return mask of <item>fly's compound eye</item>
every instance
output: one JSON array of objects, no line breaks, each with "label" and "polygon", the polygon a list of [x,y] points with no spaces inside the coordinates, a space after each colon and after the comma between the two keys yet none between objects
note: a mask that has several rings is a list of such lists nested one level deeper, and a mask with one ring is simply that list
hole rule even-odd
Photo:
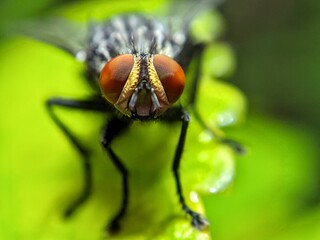
[{"label": "fly's compound eye", "polygon": [[123,54],[125,55],[120,55],[112,59],[108,62],[106,64],[103,68],[100,74],[100,87],[102,92],[104,96],[110,103],[115,104],[119,98],[120,95],[123,89],[132,69],[134,65],[134,59],[133,55],[129,54]]},{"label": "fly's compound eye", "polygon": [[153,59],[153,63],[158,76],[161,82],[167,97],[170,104],[172,104],[178,100],[182,93],[184,88],[185,82],[185,75],[183,70],[179,64],[174,60],[171,58],[164,55],[156,54]]}]

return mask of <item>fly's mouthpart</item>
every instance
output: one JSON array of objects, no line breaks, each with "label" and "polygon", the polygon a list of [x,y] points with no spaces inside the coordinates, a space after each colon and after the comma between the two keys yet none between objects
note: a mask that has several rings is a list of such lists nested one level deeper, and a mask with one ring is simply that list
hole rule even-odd
[{"label": "fly's mouthpart", "polygon": [[154,90],[150,84],[147,80],[144,79],[139,82],[139,83],[132,94],[132,95],[128,104],[128,108],[133,116],[138,116],[136,107],[139,97],[139,93],[140,95],[141,91],[145,90],[147,95],[151,94],[150,95],[152,106],[149,113],[150,116],[156,116],[156,114],[160,108],[160,104],[157,96]]}]

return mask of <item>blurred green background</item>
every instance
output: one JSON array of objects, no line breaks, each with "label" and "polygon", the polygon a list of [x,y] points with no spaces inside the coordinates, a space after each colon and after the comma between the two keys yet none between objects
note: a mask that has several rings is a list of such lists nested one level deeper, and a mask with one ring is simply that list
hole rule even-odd
[{"label": "blurred green background", "polygon": [[[212,238],[224,240],[243,239],[320,239],[320,180],[319,176],[320,168],[319,138],[320,128],[320,70],[318,66],[320,59],[320,2],[316,0],[245,0],[241,1],[229,0],[221,7],[226,23],[227,31],[223,39],[233,46],[237,59],[237,69],[230,81],[242,90],[248,99],[249,111],[246,123],[231,129],[226,129],[227,134],[242,142],[248,149],[247,155],[238,158],[236,178],[231,189],[223,194],[206,197],[204,201],[208,216],[212,223]],[[0,32],[3,39],[12,21],[46,15],[52,10],[77,1],[33,0],[35,1],[18,0],[14,1],[2,0],[0,4]],[[0,79],[1,103],[3,107],[1,111],[2,123],[16,119],[29,109],[25,105],[32,107],[35,103],[21,102],[20,114],[16,114],[14,109],[10,109],[10,103],[15,101],[14,95],[10,100],[4,93],[15,81],[15,73],[12,71],[12,79]],[[8,180],[15,176],[6,176],[7,172],[0,175],[2,193],[13,191]],[[4,219],[1,226],[3,232],[18,228],[17,221]],[[11,202],[10,209],[2,210],[2,217],[14,214],[15,202]],[[70,73],[70,79],[81,68],[70,61],[69,65],[76,69]],[[37,87],[26,81],[25,91],[33,91]],[[19,55],[13,43],[6,51],[6,55],[10,52]],[[20,144],[7,146],[14,152],[24,147]],[[5,139],[0,136],[3,150],[12,139]],[[44,53],[43,58],[55,58],[55,54]],[[32,152],[25,160],[32,162]],[[15,123],[20,126],[24,124],[24,119]],[[15,55],[10,60],[4,59],[15,64]],[[31,165],[26,171],[31,171],[34,166]],[[8,205],[0,201],[0,207]],[[11,239],[25,239],[17,236]],[[4,160],[0,151],[1,163]],[[43,121],[47,121],[48,117],[43,117]],[[60,174],[69,174],[67,170]],[[46,90],[49,94],[50,85]],[[62,172],[57,167],[56,172]],[[54,70],[49,74],[55,74]],[[17,171],[13,169],[10,173]]]}]

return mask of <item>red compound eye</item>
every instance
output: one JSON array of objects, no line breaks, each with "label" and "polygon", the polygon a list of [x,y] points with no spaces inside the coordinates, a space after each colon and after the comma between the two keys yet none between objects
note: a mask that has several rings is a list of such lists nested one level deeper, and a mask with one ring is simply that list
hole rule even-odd
[{"label": "red compound eye", "polygon": [[184,88],[185,82],[185,77],[184,72],[180,65],[174,60],[171,58],[164,55],[163,55],[158,54],[154,56],[153,61],[154,66],[159,78],[161,82],[168,99],[169,103],[172,104],[178,100],[182,93]]},{"label": "red compound eye", "polygon": [[100,74],[100,87],[102,92],[104,96],[110,103],[115,104],[117,101],[129,76],[134,64],[134,59],[133,55],[129,54],[123,54],[125,55],[120,55],[112,59],[108,62],[106,64],[103,68]]}]

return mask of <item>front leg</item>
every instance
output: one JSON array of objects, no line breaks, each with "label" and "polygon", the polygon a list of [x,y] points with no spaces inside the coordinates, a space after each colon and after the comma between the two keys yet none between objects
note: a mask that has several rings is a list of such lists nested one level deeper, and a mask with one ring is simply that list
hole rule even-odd
[{"label": "front leg", "polygon": [[244,153],[245,151],[241,144],[234,140],[227,138],[224,137],[220,135],[206,124],[206,123],[202,118],[197,108],[196,101],[197,103],[197,97],[202,71],[201,73],[202,67],[202,59],[205,48],[203,44],[199,44],[194,46],[194,51],[192,56],[195,58],[195,72],[192,80],[190,89],[188,93],[188,100],[187,104],[190,108],[194,114],[195,118],[202,127],[210,132],[220,143],[225,144],[229,146],[236,152],[240,154]]},{"label": "front leg", "polygon": [[104,102],[99,99],[80,100],[70,99],[56,98],[52,98],[47,100],[46,104],[48,113],[52,119],[70,141],[75,148],[81,156],[83,172],[84,179],[83,180],[84,185],[79,195],[66,210],[64,214],[66,218],[69,217],[87,200],[90,195],[92,187],[92,172],[90,158],[90,153],[88,149],[80,143],[79,139],[75,136],[57,115],[54,110],[55,107],[59,107],[66,108],[71,110],[75,110],[75,109],[92,111],[103,112],[107,112],[111,110]]},{"label": "front leg", "polygon": [[119,231],[120,227],[119,220],[125,215],[128,203],[128,172],[125,166],[122,162],[120,158],[116,155],[111,146],[112,141],[122,133],[130,126],[131,120],[126,118],[124,119],[120,119],[115,117],[108,122],[102,133],[101,142],[103,146],[106,150],[113,164],[118,170],[122,177],[122,201],[121,206],[118,212],[111,221],[108,225],[106,230],[109,231],[109,230],[113,233]]},{"label": "front leg", "polygon": [[168,114],[163,116],[162,120],[171,122],[174,121],[181,121],[182,123],[180,135],[178,143],[176,149],[173,162],[172,169],[176,183],[177,193],[179,197],[179,200],[185,213],[191,216],[191,222],[194,227],[199,230],[203,230],[207,228],[209,224],[208,220],[206,219],[200,214],[194,211],[186,204],[181,183],[180,178],[179,172],[180,164],[185,143],[186,136],[190,118],[189,114],[181,108],[172,108],[168,110]]}]

